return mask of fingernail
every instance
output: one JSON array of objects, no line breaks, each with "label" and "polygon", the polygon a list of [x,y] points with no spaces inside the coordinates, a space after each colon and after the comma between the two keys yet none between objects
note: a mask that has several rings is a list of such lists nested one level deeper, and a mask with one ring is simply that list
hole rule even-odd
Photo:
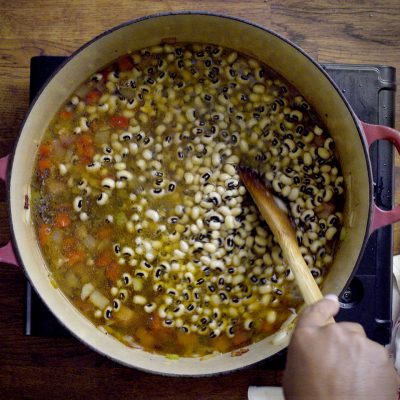
[{"label": "fingernail", "polygon": [[326,296],[325,294],[325,299],[327,299],[335,302],[339,302],[338,297],[337,295],[333,294],[327,294]]}]

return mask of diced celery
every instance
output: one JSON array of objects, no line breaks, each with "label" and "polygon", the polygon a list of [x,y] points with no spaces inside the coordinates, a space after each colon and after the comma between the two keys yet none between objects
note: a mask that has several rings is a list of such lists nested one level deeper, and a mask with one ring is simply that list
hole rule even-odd
[{"label": "diced celery", "polygon": [[126,223],[128,220],[124,212],[118,212],[115,216],[115,222],[118,227],[123,227]]},{"label": "diced celery", "polygon": [[173,360],[178,360],[180,357],[176,354],[167,354],[166,353],[165,358]]},{"label": "diced celery", "polygon": [[32,189],[30,195],[30,201],[32,205],[34,205],[40,200],[41,196],[39,191],[35,190]]},{"label": "diced celery", "polygon": [[49,276],[49,279],[51,284],[54,289],[57,289],[58,288],[58,284],[57,283],[53,278],[54,277]]},{"label": "diced celery", "polygon": [[95,290],[90,294],[89,299],[93,305],[94,305],[101,310],[105,310],[103,309],[108,305],[109,301],[103,294],[96,290]]},{"label": "diced celery", "polygon": [[86,300],[93,292],[95,289],[92,283],[89,282],[89,283],[84,284],[82,288],[81,294],[81,298],[82,300]]}]

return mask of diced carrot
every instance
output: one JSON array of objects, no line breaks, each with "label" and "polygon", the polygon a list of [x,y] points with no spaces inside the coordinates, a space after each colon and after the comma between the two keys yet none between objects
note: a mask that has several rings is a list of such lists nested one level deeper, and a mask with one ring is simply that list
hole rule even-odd
[{"label": "diced carrot", "polygon": [[127,129],[129,126],[129,119],[123,116],[119,116],[115,115],[110,117],[110,123],[112,127],[116,128],[120,128]]},{"label": "diced carrot", "polygon": [[86,103],[92,105],[97,103],[101,96],[102,95],[100,91],[96,89],[90,91],[86,94],[85,99]]},{"label": "diced carrot", "polygon": [[50,238],[51,232],[51,228],[49,225],[45,224],[41,224],[39,227],[38,231],[39,241],[42,246],[44,246],[48,244]]},{"label": "diced carrot", "polygon": [[235,346],[239,346],[244,344],[249,341],[250,337],[250,336],[249,332],[242,330],[238,330],[235,334],[233,338],[232,337],[232,342]]},{"label": "diced carrot", "polygon": [[52,151],[52,147],[50,143],[44,143],[40,145],[38,150],[40,159],[41,158],[45,158],[49,157]]},{"label": "diced carrot", "polygon": [[39,172],[40,170],[41,175],[44,175],[46,171],[50,171],[52,164],[52,163],[49,158],[43,158],[38,161]]},{"label": "diced carrot", "polygon": [[115,262],[110,263],[112,264],[107,265],[106,270],[106,277],[112,281],[116,281],[121,274],[121,269],[119,264]]},{"label": "diced carrot", "polygon": [[73,114],[71,111],[63,110],[61,111],[60,111],[59,115],[60,119],[66,121],[71,119]]},{"label": "diced carrot", "polygon": [[163,322],[161,318],[158,314],[152,314],[150,318],[151,324],[150,322],[150,327],[152,331],[161,331],[165,329],[165,327],[162,322]]},{"label": "diced carrot", "polygon": [[87,134],[81,134],[76,142],[76,148],[78,155],[82,157],[80,158],[91,159],[95,152],[93,145],[93,140],[91,136]]},{"label": "diced carrot", "polygon": [[71,266],[72,266],[81,262],[85,260],[85,254],[82,250],[76,249],[70,251],[67,256],[67,264]]},{"label": "diced carrot", "polygon": [[133,65],[133,61],[129,55],[127,55],[120,57],[118,60],[118,66],[120,71],[127,71],[132,69],[134,64]]},{"label": "diced carrot", "polygon": [[106,250],[99,254],[99,255],[96,259],[95,264],[100,267],[106,267],[112,263],[114,258],[111,252],[112,251]]},{"label": "diced carrot", "polygon": [[113,229],[107,226],[104,226],[98,229],[96,237],[101,240],[108,239],[111,237],[113,230]]},{"label": "diced carrot", "polygon": [[63,212],[56,215],[55,220],[55,225],[59,228],[64,228],[68,227],[71,223],[71,220],[68,214],[68,213]]},{"label": "diced carrot", "polygon": [[78,139],[78,145],[83,146],[91,145],[93,142],[93,140],[91,136],[87,134],[81,134]]},{"label": "diced carrot", "polygon": [[79,242],[73,237],[65,237],[63,241],[63,252],[67,260],[66,263],[71,266],[73,266],[85,260],[86,256],[85,252],[79,248]]},{"label": "diced carrot", "polygon": [[77,240],[75,238],[71,237],[65,237],[63,241],[63,247],[64,251],[68,253],[70,251],[75,248],[76,248],[77,244]]}]

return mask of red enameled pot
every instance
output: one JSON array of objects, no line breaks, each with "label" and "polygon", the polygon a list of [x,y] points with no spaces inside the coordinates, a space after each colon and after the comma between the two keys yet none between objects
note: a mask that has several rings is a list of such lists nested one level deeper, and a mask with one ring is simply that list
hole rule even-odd
[{"label": "red enameled pot", "polygon": [[226,372],[247,366],[275,354],[288,344],[291,331],[284,327],[275,335],[250,346],[248,352],[236,357],[225,354],[202,360],[197,358],[184,358],[174,360],[128,347],[98,329],[72,306],[62,292],[51,285],[47,267],[39,248],[31,221],[30,210],[25,207],[26,195],[30,195],[30,185],[37,147],[51,119],[61,105],[81,82],[100,68],[125,53],[149,46],[160,44],[164,38],[173,38],[179,42],[202,42],[229,47],[261,60],[274,69],[295,86],[319,114],[334,139],[342,168],[345,184],[344,226],[346,234],[335,255],[332,267],[323,284],[323,293],[332,292],[338,294],[344,289],[360,259],[368,238],[374,230],[400,219],[400,208],[385,212],[375,205],[373,197],[373,183],[368,148],[374,141],[383,139],[391,141],[400,153],[400,133],[391,128],[366,124],[359,120],[340,91],[318,63],[297,46],[273,32],[253,23],[232,17],[203,13],[184,12],[155,15],[138,19],[116,27],[100,35],[75,52],[53,75],[32,104],[21,129],[13,156],[7,156],[0,160],[0,177],[7,185],[12,236],[13,240],[0,250],[0,261],[20,266],[48,307],[74,335],[95,350],[125,365],[160,374],[197,376]]}]

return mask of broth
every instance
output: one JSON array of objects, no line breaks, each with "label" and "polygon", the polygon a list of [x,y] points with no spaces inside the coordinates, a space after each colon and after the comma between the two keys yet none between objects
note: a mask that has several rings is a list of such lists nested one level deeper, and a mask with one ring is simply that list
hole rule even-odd
[{"label": "broth", "polygon": [[75,91],[53,119],[39,147],[35,174],[32,179],[32,214],[40,246],[55,282],[75,306],[96,325],[129,346],[173,356],[202,356],[216,352],[228,352],[260,340],[274,333],[295,311],[301,300],[280,248],[239,179],[236,168],[239,163],[255,168],[270,182],[275,193],[287,206],[302,253],[317,283],[321,284],[332,260],[335,245],[339,239],[342,217],[343,181],[332,138],[302,96],[272,70],[258,61],[230,49],[204,44],[179,44],[161,45],[127,54],[92,76]]}]

